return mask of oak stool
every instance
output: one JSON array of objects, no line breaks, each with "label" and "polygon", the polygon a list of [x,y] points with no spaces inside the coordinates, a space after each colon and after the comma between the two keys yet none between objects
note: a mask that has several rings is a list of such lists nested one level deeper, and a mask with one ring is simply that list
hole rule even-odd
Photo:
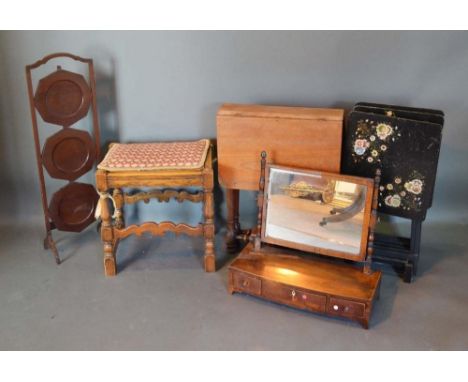
[{"label": "oak stool", "polygon": [[[215,272],[213,180],[212,152],[209,140],[205,139],[200,141],[112,144],[105,158],[98,166],[96,173],[96,185],[100,198],[97,213],[102,218],[101,233],[104,249],[104,270],[106,276],[114,276],[116,272],[116,252],[119,241],[133,234],[140,236],[145,233],[161,236],[168,232],[173,232],[177,235],[182,233],[192,236],[204,236],[205,243],[204,264],[205,272]],[[148,203],[150,199],[156,199],[160,202],[168,202],[172,197],[179,202],[186,200],[197,203],[203,202],[204,221],[193,227],[183,223],[176,224],[169,221],[159,222],[146,222],[140,225],[131,225],[126,228],[123,212],[123,206],[141,201]],[[123,188],[158,187],[150,191],[131,194],[123,192]],[[187,187],[200,187],[200,191],[190,192]],[[111,210],[109,200],[113,203],[114,211],[111,215]]]}]

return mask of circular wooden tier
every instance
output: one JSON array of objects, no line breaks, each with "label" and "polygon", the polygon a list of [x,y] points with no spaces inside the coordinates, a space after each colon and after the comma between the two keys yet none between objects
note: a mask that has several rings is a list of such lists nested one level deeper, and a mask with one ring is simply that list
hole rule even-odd
[{"label": "circular wooden tier", "polygon": [[57,228],[63,231],[77,232],[81,231],[94,221],[94,214],[98,199],[98,195],[93,186],[89,184],[79,183],[72,182],[58,190],[53,196],[49,206],[50,215]]},{"label": "circular wooden tier", "polygon": [[91,90],[83,76],[79,74],[60,69],[55,72],[43,78],[39,81],[34,100],[35,105],[39,113],[45,122],[63,126],[69,126],[78,121],[87,115],[90,106],[91,98]]},{"label": "circular wooden tier", "polygon": [[66,128],[47,138],[44,146],[42,156],[43,164],[52,178],[74,181],[87,172],[92,168],[95,158],[94,143],[89,133],[85,131],[70,128]]}]

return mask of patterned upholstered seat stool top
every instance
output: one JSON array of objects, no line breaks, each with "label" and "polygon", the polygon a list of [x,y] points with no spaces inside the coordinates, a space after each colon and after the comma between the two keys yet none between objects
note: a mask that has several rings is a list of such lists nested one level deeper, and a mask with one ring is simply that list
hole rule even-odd
[{"label": "patterned upholstered seat stool top", "polygon": [[[107,276],[116,275],[116,252],[119,241],[133,234],[140,235],[146,232],[156,235],[163,235],[167,232],[183,233],[193,236],[204,236],[205,244],[204,265],[207,272],[215,271],[214,234],[213,175],[212,162],[212,154],[209,140],[205,139],[200,141],[113,144],[96,171],[96,183],[100,198],[98,213],[102,218],[101,235],[104,247],[104,269]],[[146,222],[140,225],[125,226],[123,206],[141,201],[147,202],[154,198],[161,202],[168,202],[172,197],[180,202],[187,200],[193,202],[203,202],[203,222],[193,227],[183,223],[176,224],[170,221],[158,222]],[[133,188],[147,187],[153,189],[150,191],[128,194],[123,191],[124,187]],[[192,192],[187,190],[188,187],[199,187],[200,191]],[[111,206],[115,208],[111,214]]]}]

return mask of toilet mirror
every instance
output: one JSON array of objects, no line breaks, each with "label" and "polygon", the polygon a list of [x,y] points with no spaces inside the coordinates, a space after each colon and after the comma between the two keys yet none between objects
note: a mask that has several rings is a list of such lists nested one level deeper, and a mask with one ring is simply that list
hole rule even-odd
[{"label": "toilet mirror", "polygon": [[265,179],[266,179],[261,233],[263,242],[312,252],[324,255],[360,261],[364,260],[366,255],[374,183],[372,179],[314,171],[297,169],[274,165],[267,165]]}]

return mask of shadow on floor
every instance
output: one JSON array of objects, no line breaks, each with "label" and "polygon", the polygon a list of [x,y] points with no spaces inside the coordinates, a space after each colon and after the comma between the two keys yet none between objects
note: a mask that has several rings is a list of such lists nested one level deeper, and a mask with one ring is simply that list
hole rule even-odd
[{"label": "shadow on floor", "polygon": [[65,233],[55,234],[56,240],[55,240],[61,261],[61,262],[65,262],[77,254],[80,250],[81,246],[85,245],[92,242],[100,242],[100,236],[97,228],[98,226],[96,222],[90,226],[84,231],[79,233]]},{"label": "shadow on floor", "polygon": [[466,234],[468,231],[468,224],[434,224],[423,226],[422,233],[420,257],[418,271],[416,277],[420,277],[428,273],[442,261],[446,261],[448,257],[454,257],[465,256],[468,243],[468,237]]}]

